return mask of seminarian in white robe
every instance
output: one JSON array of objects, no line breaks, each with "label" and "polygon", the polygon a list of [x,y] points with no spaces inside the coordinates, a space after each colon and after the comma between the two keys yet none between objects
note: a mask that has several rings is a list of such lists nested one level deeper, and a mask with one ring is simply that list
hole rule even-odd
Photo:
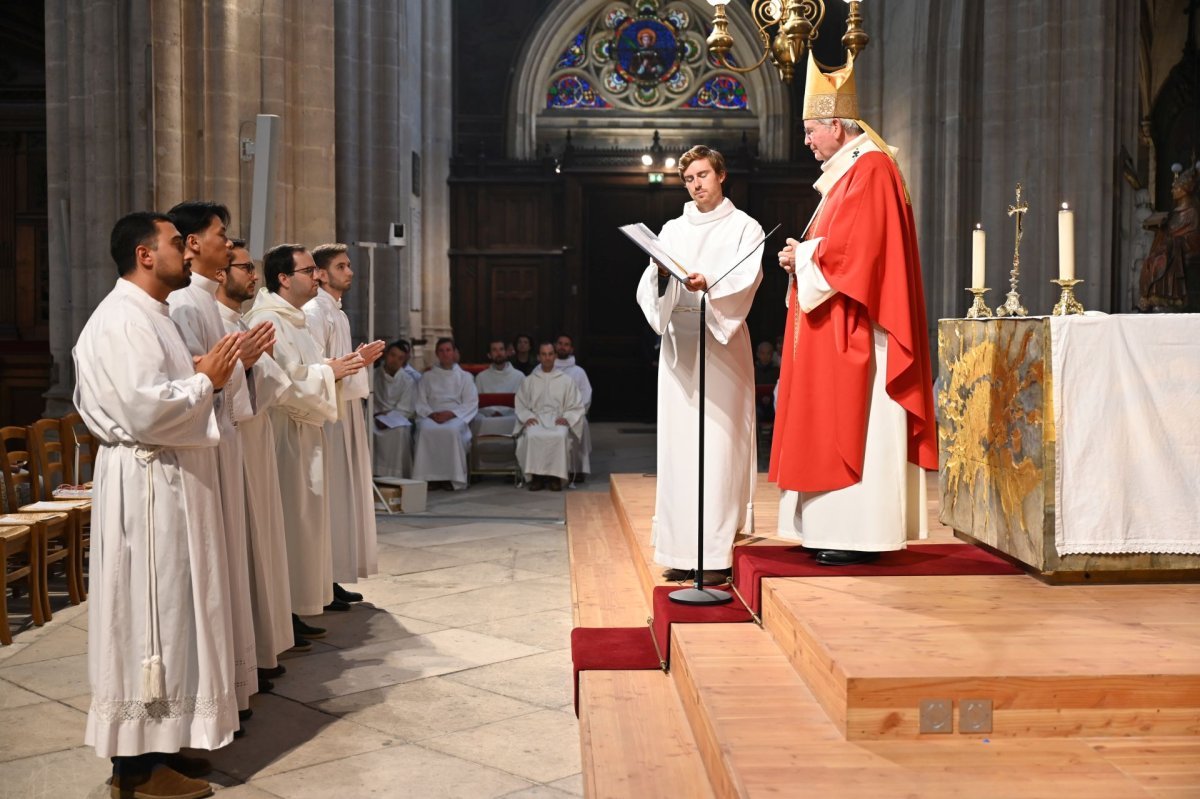
[{"label": "seminarian in white robe", "polygon": [[[516,426],[513,431],[517,436],[516,454],[523,474],[555,477],[564,482],[568,479],[572,450],[578,445],[584,417],[584,406],[574,381],[560,370],[545,371],[540,365],[523,382],[516,396]],[[565,419],[567,426],[556,424],[559,418]],[[529,425],[531,419],[537,420],[537,424]]]},{"label": "seminarian in white robe", "polygon": [[[228,744],[239,725],[232,669],[234,642],[217,473],[218,424],[213,412],[214,388],[208,377],[195,372],[192,356],[168,314],[168,307],[128,280],[118,279],[114,290],[99,304],[84,328],[73,351],[76,377],[74,403],[99,445],[94,472],[88,634],[88,665],[92,694],[84,739],[101,757],[132,756],[150,752],[174,752],[182,748],[216,749]],[[166,685],[163,697],[147,703],[143,691],[143,665],[149,656],[159,656]]]},{"label": "seminarian in white robe", "polygon": [[[522,384],[525,376],[505,360],[501,368],[496,368],[495,363],[474,376],[476,388],[479,394],[516,394]],[[514,408],[508,405],[491,405],[479,408],[478,413],[472,424],[473,436],[500,435],[509,435],[513,433],[512,424]]]},{"label": "seminarian in white robe", "polygon": [[[361,370],[340,381],[339,419],[326,425],[327,458],[329,465],[329,504],[331,519],[332,564],[334,583],[352,583],[377,572],[377,532],[375,523],[371,457],[365,414],[365,399],[370,395],[370,376],[368,370]],[[338,358],[353,352],[349,321],[341,306],[341,302],[321,287],[317,296],[304,305],[310,334],[315,338],[326,358]]]},{"label": "seminarian in white robe", "polygon": [[282,495],[292,607],[292,612],[304,616],[319,615],[332,600],[332,569],[324,424],[338,418],[337,391],[333,368],[324,362],[324,357],[315,340],[309,333],[304,312],[264,287],[258,291],[252,309],[244,316],[248,325],[271,320],[275,329],[274,359],[290,379],[288,390],[268,411],[275,439],[280,491]]},{"label": "seminarian in white robe", "polygon": [[[243,456],[242,443],[232,409],[239,402],[248,402],[246,375],[242,369],[236,368],[215,404],[217,421],[221,431],[221,441],[217,449],[223,524],[228,562],[229,601],[234,625],[235,653],[233,664],[239,709],[249,708],[249,696],[258,691],[256,649],[251,602]],[[193,356],[203,356],[226,334],[216,298],[218,283],[194,271],[189,286],[172,292],[168,298],[169,313]]]},{"label": "seminarian in white robe", "polygon": [[[704,568],[723,569],[731,567],[734,536],[741,530],[753,530],[752,495],[755,465],[755,421],[753,361],[749,334],[744,322],[761,279],[761,247],[710,290],[705,325],[706,344],[705,529]],[[698,465],[700,296],[670,277],[660,296],[658,267],[653,263],[645,270],[636,292],[638,302],[652,328],[662,336],[658,384],[657,488],[652,534],[656,563],[675,569],[692,569],[696,566]],[[668,250],[691,271],[702,273],[711,285],[762,239],[762,227],[726,198],[710,212],[701,213],[694,202],[685,203],[683,216],[666,222],[659,236]]]},{"label": "seminarian in white robe", "polygon": [[[277,656],[294,645],[283,507],[279,484],[274,435],[266,409],[276,404],[288,389],[291,382],[269,353],[263,352],[248,375],[250,391],[240,394],[234,404],[234,416],[242,442],[249,551],[249,573],[252,615],[258,668],[273,669],[278,663]],[[227,333],[244,332],[248,329],[239,312],[219,302],[218,307]]]},{"label": "seminarian in white robe", "polygon": [[415,415],[417,384],[403,367],[392,376],[381,363],[374,371],[373,381],[374,413],[376,417],[387,416],[389,426],[381,428],[378,424],[374,424],[374,459],[373,470],[375,475],[408,478],[412,475],[412,421]]},{"label": "seminarian in white robe", "polygon": [[573,451],[571,471],[576,474],[590,474],[590,455],[592,448],[589,423],[586,414],[590,409],[592,398],[592,387],[584,369],[576,364],[575,356],[571,355],[567,358],[558,358],[555,362],[555,368],[565,373],[575,382],[585,408],[585,415],[582,422],[579,444]]},{"label": "seminarian in white robe", "polygon": [[[470,424],[478,411],[478,394],[471,376],[454,363],[449,369],[436,365],[424,375],[417,388],[417,437],[413,470],[413,478],[428,481],[449,481],[455,490],[467,489],[469,482],[467,455],[471,441]],[[430,415],[439,411],[450,411],[457,417],[440,424],[430,419]]]}]

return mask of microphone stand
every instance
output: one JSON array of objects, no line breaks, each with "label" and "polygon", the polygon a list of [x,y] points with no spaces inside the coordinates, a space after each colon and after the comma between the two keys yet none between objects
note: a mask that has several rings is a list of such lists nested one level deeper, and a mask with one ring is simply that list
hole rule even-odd
[{"label": "microphone stand", "polygon": [[706,362],[706,342],[707,336],[706,315],[707,299],[709,292],[760,247],[781,225],[777,225],[751,248],[747,254],[740,259],[701,293],[699,321],[699,409],[698,442],[699,451],[698,464],[697,560],[693,587],[674,591],[669,594],[669,599],[674,602],[687,605],[716,605],[730,603],[733,597],[729,592],[705,587],[703,583],[704,520],[705,516],[704,495],[705,482]]}]

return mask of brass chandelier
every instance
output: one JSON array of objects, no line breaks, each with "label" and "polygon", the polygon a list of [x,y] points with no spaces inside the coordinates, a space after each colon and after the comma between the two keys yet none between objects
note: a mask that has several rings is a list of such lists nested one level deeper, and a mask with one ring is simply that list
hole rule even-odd
[{"label": "brass chandelier", "polygon": [[[738,67],[728,63],[727,56],[733,45],[733,39],[729,32],[725,6],[731,0],[707,0],[714,8],[713,30],[707,40],[709,51],[721,67],[739,73],[748,73],[760,67],[769,57],[785,83],[791,83],[797,65],[802,63],[808,49],[812,47],[825,16],[825,0],[752,0],[751,14],[761,40],[762,54],[756,63],[747,67]],[[842,44],[851,56],[856,56],[869,43],[869,37],[862,27],[861,0],[845,0],[849,6],[846,34],[842,38]],[[771,28],[775,29],[773,38]]]}]

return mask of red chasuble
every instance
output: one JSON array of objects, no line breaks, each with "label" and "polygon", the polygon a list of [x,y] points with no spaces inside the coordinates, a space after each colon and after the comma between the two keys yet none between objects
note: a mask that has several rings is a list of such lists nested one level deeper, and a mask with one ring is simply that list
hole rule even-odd
[{"label": "red chasuble", "polygon": [[937,469],[937,447],[930,360],[921,273],[914,220],[898,169],[889,157],[874,150],[863,154],[830,190],[809,237],[824,237],[814,258],[829,285],[838,292],[808,314],[799,309],[794,282],[791,287],[775,421],[769,479],[784,489],[811,492],[840,489],[861,482],[871,386],[872,322],[888,332],[886,388],[889,396],[907,411],[908,461],[927,469]]}]

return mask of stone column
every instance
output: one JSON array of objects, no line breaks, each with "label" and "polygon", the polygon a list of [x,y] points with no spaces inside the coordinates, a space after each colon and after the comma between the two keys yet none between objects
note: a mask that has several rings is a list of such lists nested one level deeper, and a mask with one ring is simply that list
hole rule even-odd
[{"label": "stone column", "polygon": [[425,5],[423,20],[423,64],[421,79],[423,116],[421,130],[422,153],[421,214],[421,284],[423,291],[420,313],[421,334],[431,345],[437,337],[451,334],[450,305],[449,219],[450,213],[449,170],[452,151],[452,32],[451,3],[430,3]]},{"label": "stone column", "polygon": [[148,7],[145,2],[124,3],[113,0],[46,0],[48,191],[51,319],[50,346],[53,363],[46,413],[53,416],[69,411],[74,381],[71,349],[93,309],[110,290],[118,275],[109,255],[109,235],[116,218],[133,209],[153,207],[152,126],[147,117],[150,90],[147,78]]}]

